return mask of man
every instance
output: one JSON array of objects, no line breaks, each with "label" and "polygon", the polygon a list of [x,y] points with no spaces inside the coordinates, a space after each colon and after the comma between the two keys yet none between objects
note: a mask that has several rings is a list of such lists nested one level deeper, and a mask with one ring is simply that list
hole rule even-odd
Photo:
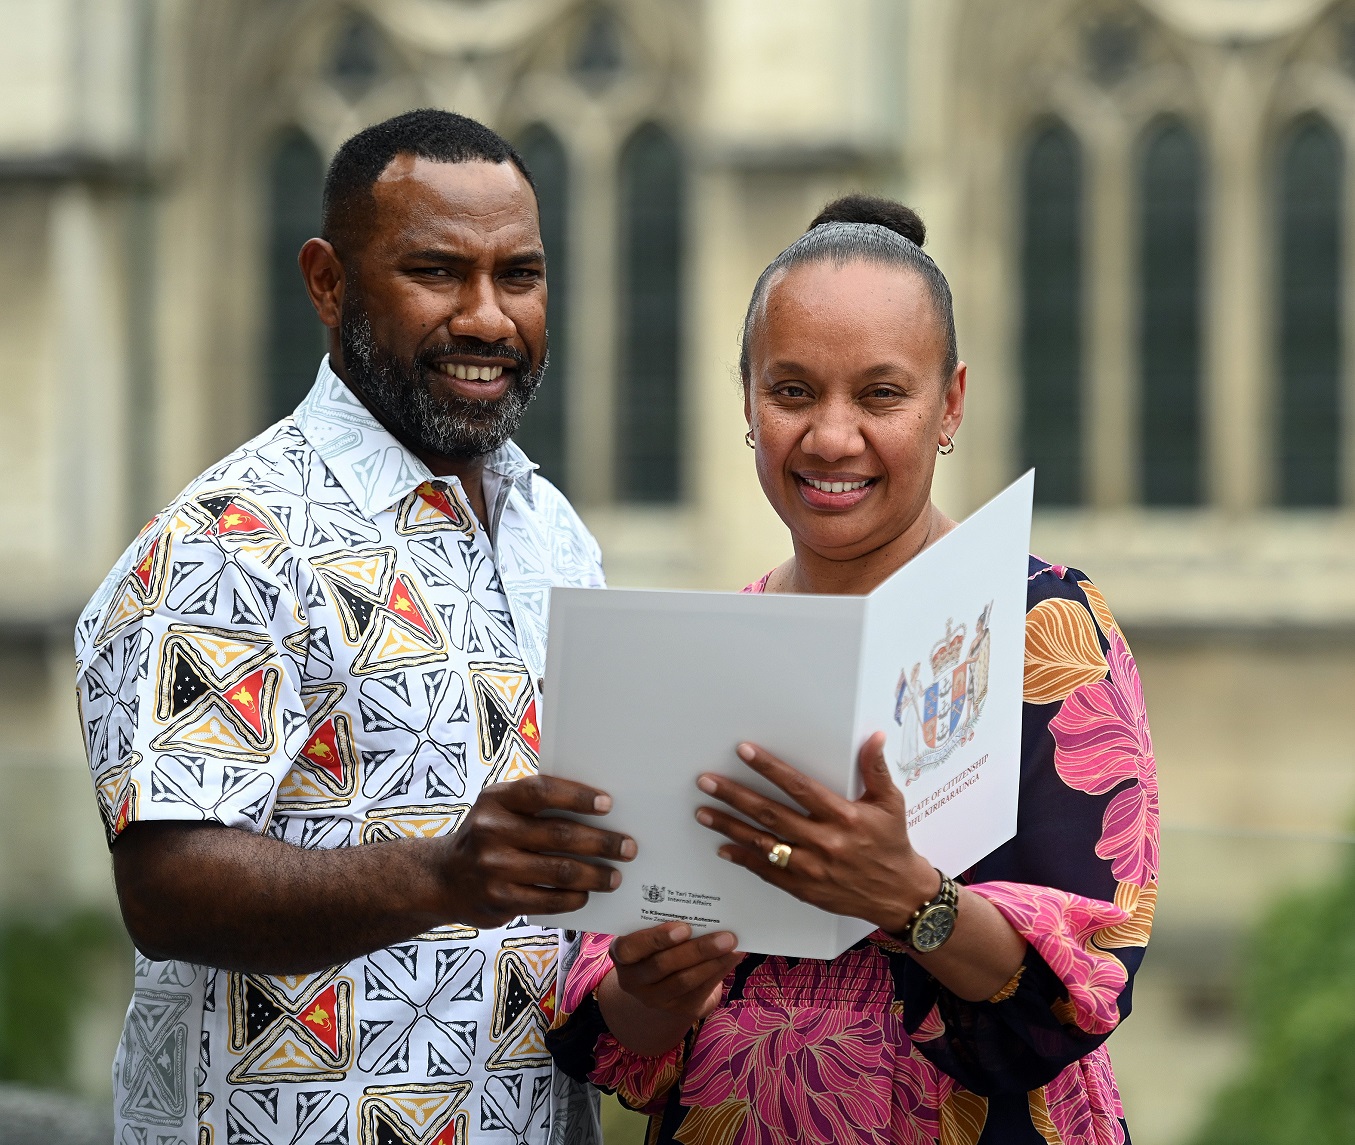
[{"label": "man", "polygon": [[539,814],[552,808],[601,815],[611,806],[605,793],[535,774],[548,586],[603,584],[597,547],[569,506],[509,440],[546,367],[546,270],[530,174],[511,145],[475,121],[425,109],[364,130],[340,148],[326,177],[323,236],[304,245],[299,264],[330,344],[313,389],[297,411],[203,474],[142,532],[81,617],[77,631],[81,714],[124,918],[137,947],[135,991],[114,1070],[119,1145],[534,1143],[595,1140],[596,1102],[552,1067],[542,1036],[555,1006],[558,932],[525,925],[519,915],[570,910],[621,881],[611,862],[634,857],[634,841],[609,831]]}]

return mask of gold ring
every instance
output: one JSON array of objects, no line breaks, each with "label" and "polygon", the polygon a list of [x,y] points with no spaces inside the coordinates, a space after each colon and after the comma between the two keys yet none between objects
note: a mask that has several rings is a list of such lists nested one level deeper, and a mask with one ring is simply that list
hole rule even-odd
[{"label": "gold ring", "polygon": [[767,856],[767,861],[778,868],[784,869],[788,868],[792,853],[792,849],[787,843],[777,843],[770,851]]}]

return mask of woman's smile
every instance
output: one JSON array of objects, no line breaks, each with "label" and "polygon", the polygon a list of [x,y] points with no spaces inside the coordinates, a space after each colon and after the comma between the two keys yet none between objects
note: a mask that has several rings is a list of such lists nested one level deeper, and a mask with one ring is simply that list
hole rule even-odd
[{"label": "woman's smile", "polygon": [[807,505],[817,510],[842,512],[856,507],[869,496],[879,481],[879,477],[864,477],[853,474],[832,474],[796,472],[794,476],[802,498]]}]

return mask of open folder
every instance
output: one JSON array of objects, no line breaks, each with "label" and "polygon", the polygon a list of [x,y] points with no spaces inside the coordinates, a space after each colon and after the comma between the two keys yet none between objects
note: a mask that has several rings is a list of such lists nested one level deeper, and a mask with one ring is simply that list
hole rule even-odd
[{"label": "open folder", "polygon": [[874,731],[887,731],[887,760],[907,802],[909,834],[917,851],[948,875],[959,874],[1015,835],[1018,796],[1025,612],[1033,475],[1031,471],[865,597],[557,588],[551,594],[540,771],[598,787],[613,795],[612,813],[588,820],[635,837],[639,849],[617,892],[593,894],[582,910],[532,921],[572,929],[620,935],[677,918],[697,931],[732,929],[743,951],[831,959],[874,930],[868,921],[829,914],[792,897],[716,855],[725,838],[695,823],[696,809],[713,801],[694,786],[701,772],[715,771],[790,803],[735,756],[737,743],[753,741],[848,799],[859,796],[858,750]]}]

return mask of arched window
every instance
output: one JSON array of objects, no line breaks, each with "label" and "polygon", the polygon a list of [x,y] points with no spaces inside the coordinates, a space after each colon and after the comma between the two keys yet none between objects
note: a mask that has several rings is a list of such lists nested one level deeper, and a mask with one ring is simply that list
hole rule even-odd
[{"label": "arched window", "polygon": [[1279,187],[1279,252],[1278,329],[1280,380],[1278,447],[1280,503],[1290,506],[1330,506],[1340,502],[1341,368],[1342,148],[1335,131],[1322,119],[1309,116],[1295,125],[1281,147]]},{"label": "arched window", "polygon": [[681,301],[684,180],[683,159],[678,145],[663,127],[650,123],[639,127],[624,146],[620,161],[620,241],[622,273],[620,287],[620,369],[617,414],[617,493],[620,501],[660,503],[677,501],[680,495],[681,359]]},{"label": "arched window", "polygon": [[268,166],[267,319],[266,365],[267,413],[271,421],[291,413],[311,387],[325,349],[324,328],[316,316],[304,286],[297,263],[298,252],[305,241],[319,234],[324,165],[316,146],[300,130],[290,129],[276,141]]},{"label": "arched window", "polygon": [[515,440],[541,468],[541,472],[556,485],[564,488],[566,473],[566,432],[569,347],[569,283],[567,238],[569,201],[568,160],[560,140],[547,126],[537,124],[528,127],[520,136],[518,147],[536,183],[541,231],[547,257],[549,350],[551,361],[542,385],[526,412]]},{"label": "arched window", "polygon": [[1153,128],[1143,148],[1140,172],[1140,350],[1143,501],[1150,505],[1188,505],[1200,503],[1202,487],[1201,350],[1201,258],[1203,161],[1197,139],[1185,124],[1170,119]]},{"label": "arched window", "polygon": [[1043,505],[1077,504],[1083,499],[1082,418],[1082,166],[1079,142],[1065,125],[1055,122],[1043,127],[1028,145],[1023,172],[1021,285],[1022,291],[1021,361],[1022,377],[1022,449],[1024,464],[1037,466],[1036,498]]}]

